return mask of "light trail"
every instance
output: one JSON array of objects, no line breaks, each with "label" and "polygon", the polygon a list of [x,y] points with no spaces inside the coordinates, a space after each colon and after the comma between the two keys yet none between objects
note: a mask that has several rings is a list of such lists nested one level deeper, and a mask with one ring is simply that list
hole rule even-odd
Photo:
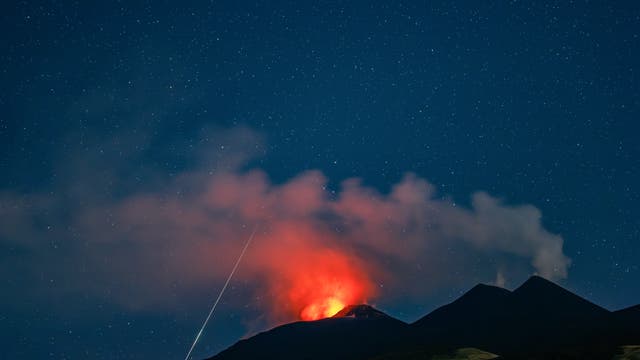
[{"label": "light trail", "polygon": [[191,354],[200,338],[208,322],[212,316],[219,302],[232,278],[238,267],[245,253],[255,234],[257,229],[257,224],[253,230],[250,236],[246,242],[235,264],[226,281],[213,305],[209,312],[198,333],[185,358],[187,360],[190,358]]}]

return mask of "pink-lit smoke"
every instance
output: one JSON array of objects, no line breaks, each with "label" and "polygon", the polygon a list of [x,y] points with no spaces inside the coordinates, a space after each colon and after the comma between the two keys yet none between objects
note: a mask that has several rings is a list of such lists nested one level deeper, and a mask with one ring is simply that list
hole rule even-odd
[{"label": "pink-lit smoke", "polygon": [[[50,238],[65,238],[66,256],[54,261],[61,278],[75,278],[74,283],[61,287],[72,295],[75,286],[92,289],[96,295],[131,308],[167,307],[224,281],[248,234],[257,226],[256,236],[236,276],[236,281],[262,299],[263,310],[274,320],[313,319],[332,315],[344,305],[390,298],[418,300],[442,284],[477,277],[476,266],[486,270],[482,275],[501,278],[512,269],[534,272],[551,279],[565,279],[570,261],[564,254],[562,238],[545,230],[541,223],[541,212],[532,205],[510,206],[484,192],[473,193],[469,207],[460,206],[438,195],[433,185],[417,175],[408,173],[385,193],[364,185],[360,179],[345,179],[334,192],[329,188],[327,178],[318,170],[305,171],[282,183],[274,184],[263,170],[242,168],[251,153],[241,146],[239,150],[224,154],[210,150],[214,159],[193,170],[184,172],[168,183],[149,191],[139,190],[116,201],[103,201],[84,207],[65,217],[66,229],[47,229],[38,225],[43,215],[49,220],[61,198],[44,196],[25,201],[25,196],[7,192],[2,197],[0,237],[2,241],[33,249]],[[216,142],[249,144],[260,141],[255,133],[246,129],[235,129]]]}]

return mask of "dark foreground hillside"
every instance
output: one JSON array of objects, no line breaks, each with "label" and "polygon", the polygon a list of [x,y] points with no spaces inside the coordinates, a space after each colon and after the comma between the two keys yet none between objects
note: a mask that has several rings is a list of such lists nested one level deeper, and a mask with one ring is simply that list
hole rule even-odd
[{"label": "dark foreground hillside", "polygon": [[514,291],[487,285],[477,285],[455,301],[439,308],[409,325],[367,305],[349,306],[331,318],[315,321],[289,323],[241,341],[209,359],[217,360],[254,359],[372,359],[380,360],[429,359],[434,360],[461,359],[547,359],[633,359],[638,356],[638,348],[629,345],[640,345],[640,305],[613,312],[592,303],[541,277],[533,276]]}]

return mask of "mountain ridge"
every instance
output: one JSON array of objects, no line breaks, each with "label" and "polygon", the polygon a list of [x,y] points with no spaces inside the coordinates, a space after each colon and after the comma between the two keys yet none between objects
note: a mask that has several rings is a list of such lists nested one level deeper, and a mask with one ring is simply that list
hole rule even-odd
[{"label": "mountain ridge", "polygon": [[640,343],[640,331],[637,325],[640,320],[640,304],[612,312],[597,305],[544,278],[533,276],[513,291],[492,285],[478,284],[457,299],[434,310],[412,323],[407,324],[367,304],[348,305],[331,318],[307,322],[296,322],[279,326],[248,339],[242,340],[216,355],[210,360],[231,360],[256,357],[286,359],[368,359],[386,354],[413,352],[423,354],[449,353],[460,348],[476,348],[500,355],[505,359],[534,359],[543,358],[566,359],[604,359],[614,353],[618,346]]}]

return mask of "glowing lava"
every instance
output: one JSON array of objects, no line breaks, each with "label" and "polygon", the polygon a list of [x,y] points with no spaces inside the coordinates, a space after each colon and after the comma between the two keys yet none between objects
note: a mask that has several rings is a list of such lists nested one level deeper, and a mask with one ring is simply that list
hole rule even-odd
[{"label": "glowing lava", "polygon": [[292,279],[288,296],[289,300],[299,311],[299,317],[303,320],[315,320],[333,316],[347,305],[366,302],[367,298],[374,294],[371,282],[360,267],[356,266],[346,254],[329,251],[319,253],[325,256],[315,256],[316,261],[305,264],[301,272],[296,274]]},{"label": "glowing lava", "polygon": [[315,320],[323,318],[330,317],[334,315],[344,308],[348,304],[346,304],[337,298],[331,297],[311,304],[304,308],[301,312],[300,317],[304,320]]},{"label": "glowing lava", "polygon": [[261,280],[265,286],[261,292],[268,295],[269,316],[275,324],[300,320],[311,321],[333,316],[348,305],[366,303],[377,296],[378,288],[372,279],[380,274],[373,263],[368,263],[351,249],[343,248],[341,243],[329,234],[320,236],[315,228],[306,227],[297,223],[271,228],[267,238],[260,242],[256,242],[259,249],[254,249],[252,258],[246,263],[251,263],[258,272],[252,276]]}]

